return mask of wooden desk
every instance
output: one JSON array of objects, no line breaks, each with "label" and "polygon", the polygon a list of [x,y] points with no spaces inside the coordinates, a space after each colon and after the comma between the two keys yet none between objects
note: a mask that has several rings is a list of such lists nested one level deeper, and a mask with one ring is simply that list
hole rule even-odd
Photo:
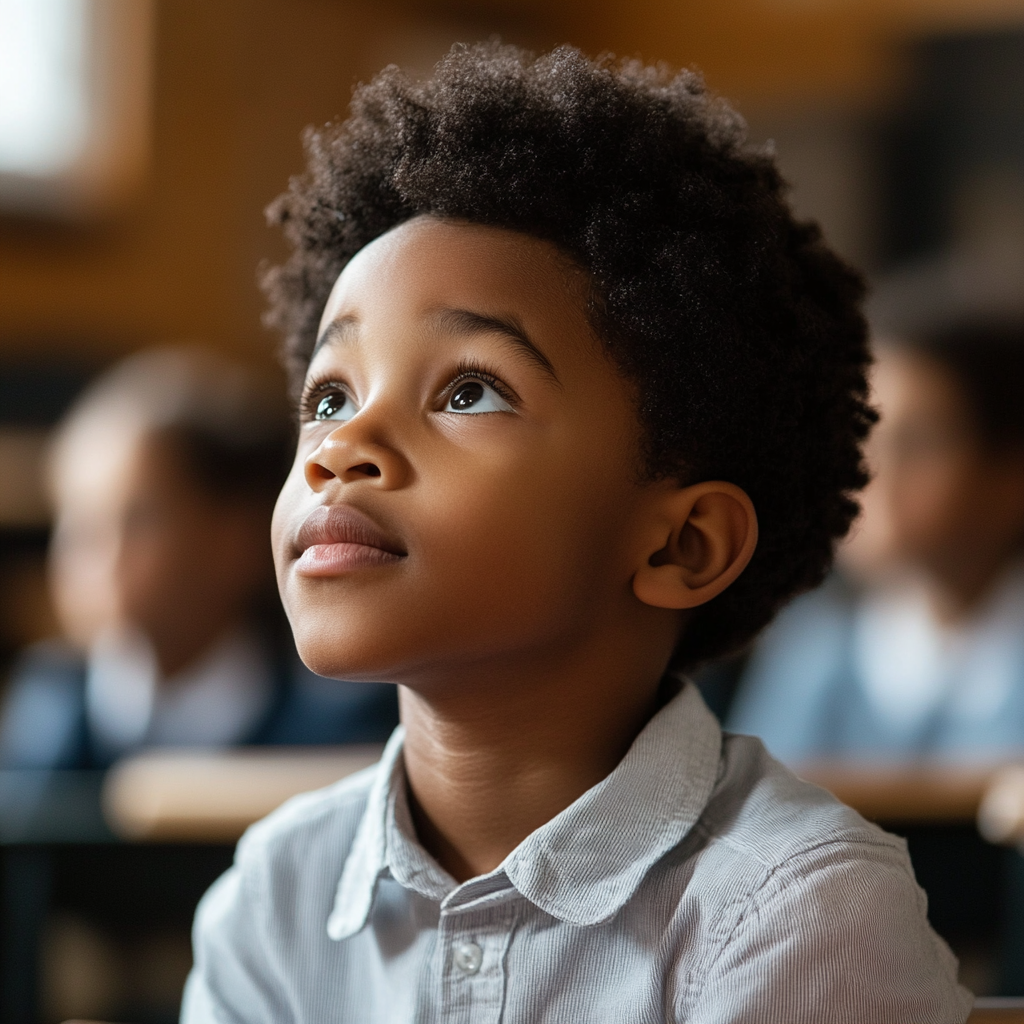
[{"label": "wooden desk", "polygon": [[[244,829],[295,794],[327,785],[377,761],[383,748],[378,745],[329,748],[283,749],[245,749],[211,754],[170,751],[151,751],[124,760],[108,773],[101,792],[105,821],[98,819],[89,802],[75,799],[81,789],[99,786],[101,776],[88,773],[47,773],[49,793],[45,821],[17,804],[32,805],[23,795],[43,783],[29,773],[0,773],[0,841],[9,841],[19,829],[57,833],[89,831],[92,841],[117,837],[134,841],[230,842],[236,840]],[[883,764],[846,761],[823,761],[799,766],[796,774],[828,790],[871,820],[912,824],[968,824],[978,820],[984,837],[995,842],[1024,841],[1024,766],[1005,764]]]},{"label": "wooden desk", "polygon": [[1024,1024],[1024,1000],[1016,999],[982,998],[977,1000],[966,1024]]},{"label": "wooden desk", "polygon": [[380,744],[326,748],[253,748],[214,753],[167,751],[144,752],[121,762],[109,771],[103,790],[103,806],[109,826],[122,838],[134,841],[228,842],[237,840],[245,829],[296,794],[325,786],[377,762],[383,749]]},{"label": "wooden desk", "polygon": [[[327,784],[377,759],[380,747],[331,749],[242,751],[215,755],[152,753],[123,763],[106,778],[90,773],[49,774],[45,786],[43,777],[0,774],[0,852],[4,857],[6,953],[2,971],[9,985],[0,984],[5,1022],[34,1022],[33,956],[39,951],[33,933],[51,901],[91,899],[84,911],[124,902],[126,911],[162,918],[176,905],[183,927],[201,891],[231,862],[232,844],[244,827],[294,793]],[[870,818],[887,823],[915,823],[974,834],[976,842],[998,856],[1015,857],[1014,850],[998,850],[977,840],[973,822],[987,785],[1007,767],[893,766],[833,763],[805,766],[799,774],[828,788]],[[980,1004],[971,1021],[1019,1021],[1010,1006]],[[48,798],[35,806],[25,794],[42,786]]]},{"label": "wooden desk", "polygon": [[887,822],[941,824],[969,823],[975,821],[991,782],[1005,768],[1005,764],[983,764],[955,765],[934,763],[886,764],[835,761],[810,763],[797,768],[798,775],[825,788],[870,820]]},{"label": "wooden desk", "polygon": [[104,777],[98,772],[0,770],[0,963],[0,1019],[7,1024],[35,1024],[38,1018],[37,999],[40,938],[52,896],[53,866],[51,851],[57,846],[69,849],[105,849],[117,842],[102,813],[99,799]]}]

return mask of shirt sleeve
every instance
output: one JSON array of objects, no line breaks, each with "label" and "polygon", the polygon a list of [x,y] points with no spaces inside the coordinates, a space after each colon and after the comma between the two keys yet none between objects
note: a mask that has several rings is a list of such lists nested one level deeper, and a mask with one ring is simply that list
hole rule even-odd
[{"label": "shirt sleeve", "polygon": [[956,982],[957,960],[926,922],[926,898],[913,878],[908,862],[889,847],[866,845],[854,852],[849,844],[829,843],[803,854],[774,871],[751,900],[716,957],[684,1018],[692,1024],[839,1024],[962,1024],[970,1013],[973,997]]},{"label": "shirt sleeve", "polygon": [[180,1024],[286,1024],[294,1018],[284,996],[284,989],[271,960],[266,954],[268,947],[266,917],[270,902],[261,884],[261,858],[248,845],[244,836],[236,855],[236,863],[208,890],[198,906],[193,931],[194,964],[184,991]]}]

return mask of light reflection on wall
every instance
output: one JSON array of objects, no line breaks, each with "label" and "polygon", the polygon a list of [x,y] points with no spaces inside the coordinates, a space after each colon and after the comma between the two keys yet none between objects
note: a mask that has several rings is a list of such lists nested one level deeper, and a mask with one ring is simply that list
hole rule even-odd
[{"label": "light reflection on wall", "polygon": [[147,162],[149,126],[149,94],[153,12],[153,0],[0,0],[0,211],[51,217],[87,218],[117,206],[138,188]]},{"label": "light reflection on wall", "polygon": [[89,118],[87,76],[88,26],[85,0],[0,0],[0,172],[48,176],[64,172],[78,160],[87,135]]}]

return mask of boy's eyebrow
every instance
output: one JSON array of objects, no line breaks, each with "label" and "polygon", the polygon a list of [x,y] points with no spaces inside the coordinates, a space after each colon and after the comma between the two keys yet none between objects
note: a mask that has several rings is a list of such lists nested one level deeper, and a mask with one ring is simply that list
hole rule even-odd
[{"label": "boy's eyebrow", "polygon": [[[537,366],[556,383],[560,383],[553,366],[547,357],[530,338],[525,330],[514,317],[485,314],[461,308],[442,308],[434,317],[435,324],[440,330],[457,335],[485,333],[499,334],[511,341]],[[310,360],[327,344],[343,343],[351,339],[358,329],[358,320],[351,315],[331,321],[317,339]]]},{"label": "boy's eyebrow", "polygon": [[511,341],[537,366],[556,383],[560,383],[553,366],[545,354],[536,346],[520,323],[514,317],[480,313],[462,308],[443,308],[434,316],[435,324],[442,331],[456,335],[486,333],[499,334]]},{"label": "boy's eyebrow", "polygon": [[310,357],[311,360],[324,345],[336,342],[343,342],[349,340],[355,332],[358,325],[356,318],[351,316],[346,316],[333,321],[328,325],[317,339]]}]

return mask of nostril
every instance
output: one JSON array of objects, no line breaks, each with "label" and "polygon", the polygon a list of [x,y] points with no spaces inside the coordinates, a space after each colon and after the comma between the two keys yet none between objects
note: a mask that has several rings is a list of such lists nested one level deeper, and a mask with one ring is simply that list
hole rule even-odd
[{"label": "nostril", "polygon": [[368,477],[380,477],[381,473],[380,468],[371,463],[364,463],[352,467],[350,472],[362,475]]},{"label": "nostril", "polygon": [[319,480],[324,482],[334,478],[335,474],[319,463],[313,463],[307,466],[307,471],[309,475]]}]

